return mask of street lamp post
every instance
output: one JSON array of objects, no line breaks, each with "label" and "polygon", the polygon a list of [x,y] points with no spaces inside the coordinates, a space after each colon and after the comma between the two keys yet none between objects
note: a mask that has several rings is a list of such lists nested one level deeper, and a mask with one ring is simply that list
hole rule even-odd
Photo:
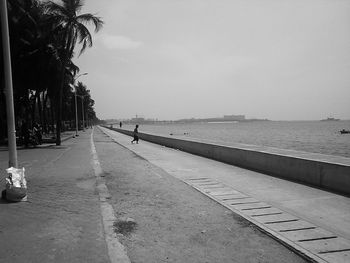
[{"label": "street lamp post", "polygon": [[6,112],[7,116],[8,136],[9,160],[9,166],[17,168],[18,164],[17,156],[16,141],[15,121],[14,110],[13,95],[12,78],[10,50],[9,31],[8,24],[7,5],[7,1],[1,1],[0,5],[1,19],[1,25],[3,48],[4,72],[5,85],[6,99]]},{"label": "street lamp post", "polygon": [[82,113],[82,119],[83,131],[85,131],[84,115],[84,96],[80,96],[81,98]]},{"label": "street lamp post", "polygon": [[76,132],[75,136],[78,136],[78,124],[77,109],[77,98],[76,89],[74,93],[75,94],[74,98],[75,96],[75,128]]},{"label": "street lamp post", "polygon": [[86,75],[88,75],[88,73],[83,73],[81,74],[80,74],[74,78],[73,83],[74,92],[75,96],[75,123],[76,133],[75,135],[76,137],[79,136],[78,133],[78,121],[77,104],[77,90],[75,84],[76,80],[80,77]]},{"label": "street lamp post", "polygon": [[78,96],[81,98],[82,114],[82,119],[83,131],[85,131],[85,127],[84,112],[84,97],[89,95],[75,95]]}]

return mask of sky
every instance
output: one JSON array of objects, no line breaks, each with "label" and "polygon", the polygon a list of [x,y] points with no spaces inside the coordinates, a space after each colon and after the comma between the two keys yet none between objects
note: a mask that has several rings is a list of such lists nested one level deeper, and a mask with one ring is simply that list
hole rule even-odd
[{"label": "sky", "polygon": [[350,1],[346,0],[97,0],[85,0],[85,4],[81,12],[97,14],[104,22],[103,30],[93,35],[93,47],[74,60],[80,69],[80,73],[89,73],[79,78],[91,91],[92,97],[95,101],[95,111],[100,119],[125,119],[137,116],[161,120],[173,120],[185,118],[201,118],[243,114],[248,118],[266,118],[272,120],[319,120],[330,116],[343,119],[350,119]]}]

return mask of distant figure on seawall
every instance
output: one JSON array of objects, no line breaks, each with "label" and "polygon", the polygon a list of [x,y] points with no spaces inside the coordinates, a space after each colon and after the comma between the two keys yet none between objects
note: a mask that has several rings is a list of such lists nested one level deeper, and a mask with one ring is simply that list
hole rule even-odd
[{"label": "distant figure on seawall", "polygon": [[132,145],[134,141],[136,141],[137,145],[139,140],[138,133],[138,129],[139,125],[136,125],[135,129],[134,130],[133,135],[134,139],[131,141]]},{"label": "distant figure on seawall", "polygon": [[122,128],[122,122],[119,123],[120,128]]}]

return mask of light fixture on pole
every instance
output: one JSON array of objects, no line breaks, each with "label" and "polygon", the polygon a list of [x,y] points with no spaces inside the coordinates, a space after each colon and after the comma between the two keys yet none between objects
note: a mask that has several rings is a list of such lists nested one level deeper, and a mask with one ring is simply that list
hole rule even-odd
[{"label": "light fixture on pole", "polygon": [[73,80],[73,85],[70,86],[73,87],[75,96],[75,127],[76,133],[75,135],[76,137],[79,136],[78,133],[78,122],[77,105],[77,90],[75,84],[76,80],[80,77],[86,75],[88,75],[88,73],[84,73],[77,75]]}]

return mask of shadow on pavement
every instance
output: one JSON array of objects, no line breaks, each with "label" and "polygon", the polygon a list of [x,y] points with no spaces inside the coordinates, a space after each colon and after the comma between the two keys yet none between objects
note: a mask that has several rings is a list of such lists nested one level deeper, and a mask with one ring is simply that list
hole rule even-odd
[{"label": "shadow on pavement", "polygon": [[[27,148],[23,147],[19,147],[18,146],[17,151],[26,150],[32,150],[49,149],[65,149],[69,147],[67,146],[61,146],[63,145],[58,146],[50,144],[51,145],[41,145],[34,147],[29,147]],[[6,147],[1,147],[0,150],[0,152],[7,151],[8,151],[8,148]]]}]

